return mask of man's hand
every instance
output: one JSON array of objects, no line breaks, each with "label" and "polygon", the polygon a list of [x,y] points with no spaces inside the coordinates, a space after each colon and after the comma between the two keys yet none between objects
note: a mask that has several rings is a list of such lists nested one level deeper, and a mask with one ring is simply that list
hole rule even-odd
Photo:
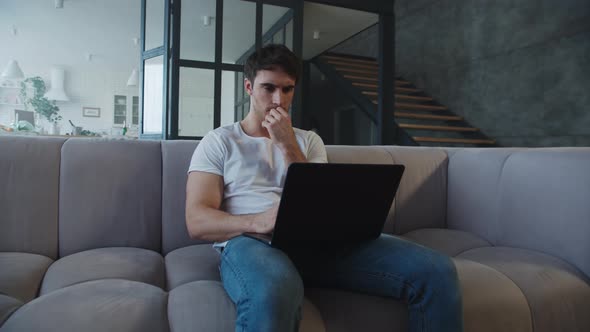
[{"label": "man's hand", "polygon": [[274,229],[279,204],[275,204],[274,206],[264,212],[261,213],[256,216],[254,226],[254,231],[257,233],[261,233],[266,234],[272,232]]},{"label": "man's hand", "polygon": [[294,132],[289,114],[284,109],[279,106],[275,108],[271,108],[269,112],[262,123],[262,126],[267,129],[268,132],[272,141],[282,149],[291,147],[297,144]]},{"label": "man's hand", "polygon": [[267,129],[268,132],[273,143],[277,145],[282,152],[287,166],[294,162],[305,162],[307,161],[300,148],[297,142],[289,114],[284,109],[279,106],[272,108],[266,116],[264,121],[262,122],[262,126]]}]

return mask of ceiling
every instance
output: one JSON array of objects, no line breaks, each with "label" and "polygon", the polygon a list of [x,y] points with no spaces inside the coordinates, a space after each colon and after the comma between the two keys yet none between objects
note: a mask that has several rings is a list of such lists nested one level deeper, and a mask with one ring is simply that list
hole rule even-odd
[{"label": "ceiling", "polygon": [[[378,22],[378,16],[377,14],[342,8],[306,2],[304,6],[303,50],[303,59],[309,59],[317,55],[343,41],[355,34],[373,25]],[[313,36],[314,29],[320,31],[320,40],[314,40]]]}]

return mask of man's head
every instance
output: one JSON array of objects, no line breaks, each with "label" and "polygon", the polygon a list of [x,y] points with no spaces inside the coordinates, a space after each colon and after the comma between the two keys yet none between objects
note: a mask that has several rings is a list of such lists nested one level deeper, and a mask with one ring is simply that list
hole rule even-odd
[{"label": "man's head", "polygon": [[244,76],[253,83],[259,70],[265,70],[276,71],[280,70],[292,77],[296,83],[300,77],[301,69],[301,63],[299,58],[290,50],[285,45],[271,44],[258,50],[249,56],[244,66]]},{"label": "man's head", "polygon": [[293,97],[295,85],[300,75],[300,61],[298,57],[285,46],[272,44],[262,48],[251,55],[247,60],[244,68],[245,80],[245,88],[250,97],[251,106],[250,110],[257,119],[262,121],[268,112],[274,108],[280,107],[288,111]]}]

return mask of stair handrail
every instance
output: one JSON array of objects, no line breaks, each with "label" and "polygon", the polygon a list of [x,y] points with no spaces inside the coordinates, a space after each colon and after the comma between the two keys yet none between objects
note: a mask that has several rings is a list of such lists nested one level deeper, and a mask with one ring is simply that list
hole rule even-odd
[{"label": "stair handrail", "polygon": [[333,82],[348,95],[350,96],[353,103],[357,106],[370,118],[373,123],[377,123],[377,111],[375,110],[375,106],[372,101],[360,92],[360,90],[353,86],[351,82],[343,77],[343,76],[330,65],[317,57],[315,57],[308,61],[317,67],[317,69],[324,75]]}]

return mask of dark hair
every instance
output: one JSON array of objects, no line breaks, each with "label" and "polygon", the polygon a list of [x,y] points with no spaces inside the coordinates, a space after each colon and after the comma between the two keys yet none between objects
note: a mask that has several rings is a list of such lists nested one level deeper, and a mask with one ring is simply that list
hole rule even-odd
[{"label": "dark hair", "polygon": [[290,50],[286,46],[278,44],[269,44],[251,54],[247,59],[244,66],[244,75],[250,82],[254,82],[256,75],[259,70],[275,70],[280,69],[293,78],[294,78],[296,83],[300,77],[301,69],[301,60]]}]

